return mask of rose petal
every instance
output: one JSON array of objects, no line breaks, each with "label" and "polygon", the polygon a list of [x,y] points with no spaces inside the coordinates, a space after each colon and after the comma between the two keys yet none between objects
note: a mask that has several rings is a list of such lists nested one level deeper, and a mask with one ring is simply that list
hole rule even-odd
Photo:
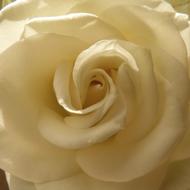
[{"label": "rose petal", "polygon": [[10,190],[37,190],[34,183],[33,183],[19,179],[18,177],[12,176],[10,178],[10,182],[9,186]]},{"label": "rose petal", "polygon": [[161,190],[185,190],[189,189],[190,185],[189,176],[190,178],[190,160],[188,159],[185,160],[176,162],[175,162],[170,165],[169,170],[167,174],[163,184],[160,189]]},{"label": "rose petal", "polygon": [[[53,76],[57,66],[60,64],[70,62],[75,59],[79,52],[83,50],[86,46],[84,43],[74,38],[50,34],[45,34],[43,35],[38,35],[20,42],[15,45],[3,53],[0,58],[0,85],[1,89],[0,96],[0,103],[6,127],[17,133],[24,133],[23,136],[34,138],[37,134],[31,137],[31,132],[36,131],[36,123],[40,107],[45,105],[64,115],[64,111],[58,106],[53,90]],[[25,120],[23,117],[25,114]]]},{"label": "rose petal", "polygon": [[74,176],[59,181],[55,181],[47,183],[41,184],[36,184],[36,186],[37,190],[48,190],[57,189],[74,190],[78,189],[79,190],[128,190],[126,189],[135,190],[147,190],[149,189],[154,190],[158,190],[158,189],[163,178],[165,174],[165,170],[162,166],[155,171],[147,175],[127,183],[117,183],[105,182],[97,180],[86,175],[82,173],[80,173]]},{"label": "rose petal", "polygon": [[[75,12],[79,11],[93,13],[100,17],[102,20],[118,29],[126,38],[128,40],[146,47],[149,48],[154,47],[158,47],[162,48],[167,52],[178,59],[180,62],[185,63],[186,61],[186,53],[184,50],[184,44],[179,31],[176,30],[176,25],[174,21],[175,14],[170,12],[170,11],[163,15],[163,12],[157,11],[151,8],[148,8],[141,5],[146,5],[146,3],[143,4],[141,1],[135,1],[132,3],[127,1],[126,3],[122,2],[116,2],[110,3],[105,0],[103,1],[96,1],[92,2],[85,1],[82,3],[73,7],[70,12]],[[162,3],[159,1],[149,1],[148,0],[149,4],[153,3],[158,4]],[[175,43],[179,46],[172,46],[173,42],[173,39],[175,39]],[[161,25],[163,27],[156,27]],[[127,17],[127,22],[125,21]]]},{"label": "rose petal", "polygon": [[36,184],[25,181],[14,176],[11,176],[11,189],[9,190],[33,190],[32,188],[36,187],[36,189],[34,190],[50,190],[54,189],[58,190],[62,189],[67,190],[101,190],[124,190],[128,189],[133,190],[145,190],[149,189],[154,190],[158,190],[163,179],[165,175],[167,166],[166,168],[165,164],[164,166],[162,166],[156,170],[142,177],[127,183],[118,183],[106,182],[100,181],[90,177],[83,173],[79,173],[70,177],[60,180],[55,181],[51,181],[44,183],[38,183]]},{"label": "rose petal", "polygon": [[162,119],[156,128],[145,138],[138,142],[134,144],[117,143],[117,141],[110,142],[95,146],[84,150],[80,150],[77,155],[77,160],[82,169],[89,175],[97,179],[108,181],[113,181],[117,182],[128,181],[143,175],[147,173],[162,163],[163,159],[167,159],[168,154],[175,145],[181,135],[183,131],[183,116],[181,116],[180,108],[176,104],[176,102],[168,102],[165,109]]},{"label": "rose petal", "polygon": [[[65,119],[61,117],[54,112],[54,113],[49,110],[44,110],[40,118],[39,126],[39,130],[41,131],[42,136],[43,136],[50,142],[51,142],[56,145],[70,149],[75,149],[87,147],[93,144],[98,143],[99,143],[106,140],[113,135],[123,128],[124,124],[123,123],[125,119],[126,113],[126,109],[124,105],[122,108],[123,102],[123,101],[119,99],[117,99],[114,104],[106,115],[102,120],[101,122],[90,128],[76,127],[69,126],[64,120]],[[80,123],[77,125],[81,125]]]},{"label": "rose petal", "polygon": [[104,0],[91,0],[90,2],[87,0],[83,0],[85,1],[82,1],[72,7],[69,12],[86,12],[96,14],[98,15],[105,10],[111,7],[118,6],[116,5],[121,5],[121,4],[126,7],[126,6],[135,5],[140,5],[147,6],[151,8],[157,8],[161,4],[164,2],[160,0],[129,0],[125,1],[121,0],[116,1]]},{"label": "rose petal", "polygon": [[[86,13],[74,13],[72,14],[68,14],[63,16],[51,17],[39,17],[31,19],[25,26],[25,31],[24,29],[23,37],[27,37],[33,35],[37,33],[51,33],[60,34],[68,36],[72,36],[87,42],[87,43],[91,44],[102,39],[109,39],[113,38],[124,39],[124,38],[120,32],[116,29],[100,20],[98,17],[92,14]],[[94,35],[94,31],[96,31],[96,35]]]},{"label": "rose petal", "polygon": [[0,13],[0,25],[1,29],[0,34],[0,39],[1,43],[0,48],[0,52],[4,51],[6,49],[19,40],[24,29],[24,26],[28,21],[31,18],[39,16],[54,16],[63,15],[72,7],[77,3],[75,0],[71,0],[67,1],[68,0],[56,1],[48,0],[44,1],[32,0],[18,0],[14,2],[5,7]]},{"label": "rose petal", "polygon": [[42,182],[50,180],[54,180],[69,176],[74,173],[79,171],[79,168],[75,160],[75,152],[70,150],[61,149],[57,147],[51,145],[46,142],[31,142],[24,139],[20,137],[14,135],[14,136],[9,133],[1,131],[0,136],[0,167],[12,174],[18,176],[23,179],[30,181],[37,182]]},{"label": "rose petal", "polygon": [[[143,138],[133,144],[121,143],[115,140],[102,144],[98,145],[82,150],[77,153],[77,160],[82,169],[89,175],[97,179],[108,181],[129,181],[143,175],[158,166],[166,160],[178,141],[181,138],[185,131],[185,115],[183,114],[186,109],[186,105],[188,100],[188,82],[189,80],[184,66],[172,57],[167,54],[166,52],[157,50],[153,55],[154,64],[157,72],[160,72],[165,79],[163,86],[162,92],[164,95],[164,102],[160,118],[153,129]],[[177,73],[181,73],[180,77]]]},{"label": "rose petal", "polygon": [[127,68],[124,64],[122,69],[119,70],[118,75],[118,82],[117,86],[118,86],[125,92],[124,95],[126,97],[132,92],[126,92],[128,77],[130,77],[131,82],[133,86],[133,94],[130,95],[132,96],[130,99],[126,98],[126,105],[130,104],[129,101],[133,100],[133,113],[131,113],[131,122],[129,123],[127,114],[127,125],[126,129],[121,131],[117,136],[117,139],[126,142],[135,141],[147,134],[154,126],[157,119],[158,119],[159,99],[157,83],[155,74],[153,69],[153,61],[150,52],[143,48],[126,42],[120,41],[120,45],[128,51],[134,58],[139,72],[134,72],[134,70]]},{"label": "rose petal", "polygon": [[[67,117],[65,117],[65,121],[68,126],[78,127],[83,128],[87,128],[92,126],[100,120],[104,115],[113,103],[115,99],[116,95],[116,91],[115,86],[109,76],[102,70],[94,70],[95,72],[100,74],[104,77],[108,84],[106,85],[110,88],[109,89],[104,98],[98,102],[86,108],[82,108],[81,98],[77,98],[80,105],[79,109],[75,106],[72,105],[72,93],[70,92],[70,88],[72,84],[72,80],[68,80],[71,78],[71,71],[68,72],[69,65],[68,67],[65,63],[58,68],[58,69],[55,75],[54,82],[54,87],[57,99],[60,105],[64,107],[71,115]],[[82,89],[84,92],[86,87]],[[75,97],[78,95],[74,94],[73,94]]]},{"label": "rose petal", "polygon": [[183,138],[179,143],[176,148],[176,149],[173,154],[172,157],[172,161],[184,160],[185,159],[190,158],[190,151],[189,147],[190,141],[190,130],[189,126],[190,120],[190,105],[189,108],[187,110],[187,114],[186,125],[187,129]]}]

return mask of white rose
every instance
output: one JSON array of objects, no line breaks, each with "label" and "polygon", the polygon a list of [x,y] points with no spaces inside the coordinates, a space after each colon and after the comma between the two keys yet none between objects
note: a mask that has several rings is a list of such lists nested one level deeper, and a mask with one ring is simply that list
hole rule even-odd
[{"label": "white rose", "polygon": [[10,185],[11,190],[159,190],[185,190],[190,187],[188,177],[190,177],[189,124],[188,118],[189,86],[189,80],[188,71],[190,35],[187,15],[176,13],[171,5],[161,0],[79,0],[18,0],[3,9],[0,13],[0,97],[1,119],[0,144],[0,167],[11,174]]}]

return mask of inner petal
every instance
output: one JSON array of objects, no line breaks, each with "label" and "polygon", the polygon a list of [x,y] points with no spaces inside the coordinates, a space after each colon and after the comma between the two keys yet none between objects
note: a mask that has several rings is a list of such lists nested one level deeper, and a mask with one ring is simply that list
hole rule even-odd
[{"label": "inner petal", "polygon": [[86,95],[86,99],[84,103],[84,108],[85,108],[97,103],[98,102],[105,96],[106,90],[105,84],[100,81],[99,81],[95,79],[96,80],[91,81],[89,86],[88,87],[87,93]]}]

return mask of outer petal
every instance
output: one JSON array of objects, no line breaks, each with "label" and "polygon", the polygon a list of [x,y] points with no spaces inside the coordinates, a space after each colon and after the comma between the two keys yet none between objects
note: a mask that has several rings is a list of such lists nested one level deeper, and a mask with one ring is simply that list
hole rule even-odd
[{"label": "outer petal", "polygon": [[11,135],[1,131],[0,136],[0,167],[12,174],[29,181],[38,182],[42,182],[50,180],[54,180],[69,176],[74,173],[78,172],[79,169],[75,161],[75,152],[68,150],[61,149],[53,146],[44,141],[45,142],[30,142],[20,138],[21,137]]},{"label": "outer petal", "polygon": [[14,176],[11,176],[10,178],[10,182],[9,186],[10,190],[37,190],[34,184],[35,183],[33,183],[26,181],[20,179]]},{"label": "outer petal", "polygon": [[24,29],[25,24],[30,18],[40,16],[54,16],[63,15],[77,2],[74,0],[60,0],[56,1],[48,0],[43,1],[35,0],[18,0],[10,4],[0,11],[0,39],[1,43],[0,48],[0,52],[4,51],[5,49],[9,47],[17,41],[19,40]]},{"label": "outer petal", "polygon": [[149,189],[154,190],[158,190],[165,174],[165,170],[162,166],[160,168],[153,172],[147,175],[127,183],[119,183],[105,182],[94,179],[82,173],[78,173],[80,174],[74,176],[60,181],[56,181],[43,184],[36,184],[36,186],[37,190],[50,190],[54,189],[59,190],[65,189],[64,190],[115,190],[147,190]]},{"label": "outer petal", "polygon": [[188,190],[190,187],[190,180],[189,182],[190,174],[190,160],[188,159],[185,160],[176,162],[175,162],[170,165],[169,170],[167,174],[163,184],[160,189],[161,190]]},{"label": "outer petal", "polygon": [[187,119],[186,123],[187,129],[183,138],[176,148],[176,149],[173,154],[172,157],[172,161],[176,161],[183,160],[189,158],[190,158],[190,151],[189,147],[190,143],[190,124],[189,126],[190,122],[190,105],[188,104],[189,107],[187,111]]},{"label": "outer petal", "polygon": [[[56,35],[40,35],[23,41],[18,43],[3,53],[0,57],[0,86],[1,90],[0,95],[0,104],[3,122],[2,123],[5,129],[8,134],[1,133],[0,144],[0,166],[9,172],[28,180],[35,181],[43,181],[51,179],[57,179],[64,176],[67,176],[73,172],[71,168],[66,169],[67,166],[75,168],[76,164],[73,159],[75,154],[71,151],[60,150],[45,143],[39,132],[37,126],[40,109],[44,106],[54,110],[58,113],[65,115],[64,111],[58,106],[53,91],[53,76],[56,66],[67,60],[71,61],[81,51],[85,48],[84,43],[73,38]],[[57,170],[53,173],[49,172],[57,165]],[[63,163],[67,163],[66,158],[68,158],[70,164],[64,166]],[[12,132],[18,137],[12,137]],[[44,171],[44,167],[49,170],[48,171]]]},{"label": "outer petal", "polygon": [[[60,180],[55,181],[51,181],[46,183],[35,184],[24,181],[23,180],[13,176],[11,176],[11,187],[13,187],[9,190],[33,190],[32,187],[36,190],[89,190],[145,190],[149,189],[154,190],[158,190],[163,179],[165,175],[166,169],[166,168],[167,167],[163,166],[148,174],[147,175],[127,183],[119,183],[105,182],[94,179],[90,177],[83,173],[79,173],[71,177]],[[35,185],[36,189],[34,187]],[[23,187],[25,188],[20,188]]]},{"label": "outer petal", "polygon": [[[170,54],[175,57],[183,63],[187,62],[186,61],[186,53],[184,50],[184,43],[177,28],[174,20],[175,14],[170,11],[164,13],[144,6],[143,2],[137,3],[126,3],[122,1],[116,2],[118,3],[113,3],[106,5],[106,0],[102,1],[93,1],[92,3],[87,1],[75,6],[70,12],[78,12],[76,11],[88,12],[96,14],[103,20],[116,28],[125,36],[127,40],[131,41],[149,48],[154,47],[160,47]],[[173,39],[175,39],[175,43],[178,46],[172,46],[173,42]],[[157,1],[147,1],[150,3],[160,3]],[[159,29],[160,24],[162,26]]]},{"label": "outer petal", "polygon": [[187,27],[183,30],[181,32],[182,37],[185,43],[187,49],[188,61],[188,65],[189,77],[190,75],[190,21],[188,26],[189,27]]},{"label": "outer petal", "polygon": [[[71,14],[68,14],[63,16],[51,17],[39,17],[31,19],[25,26],[25,29],[23,33],[23,37],[27,37],[36,33],[51,33],[60,34],[68,36],[72,36],[82,40],[90,44],[91,44],[102,39],[107,39],[116,38],[120,39],[124,38],[120,32],[115,28],[104,22],[96,16],[92,14],[86,13],[75,13]],[[94,31],[96,31],[96,35],[94,35]]]},{"label": "outer petal", "polygon": [[[41,107],[46,106],[64,115],[63,109],[58,106],[53,90],[53,76],[57,66],[65,62],[72,62],[75,58],[86,46],[83,42],[74,38],[51,34],[49,35],[38,35],[20,42],[16,44],[1,55],[0,60],[0,85],[1,89],[0,96],[0,104],[3,115],[3,117],[6,128],[10,129],[17,133],[22,133],[23,136],[34,138],[37,134],[36,123],[38,119],[38,115]],[[25,114],[25,120],[23,117]]]}]

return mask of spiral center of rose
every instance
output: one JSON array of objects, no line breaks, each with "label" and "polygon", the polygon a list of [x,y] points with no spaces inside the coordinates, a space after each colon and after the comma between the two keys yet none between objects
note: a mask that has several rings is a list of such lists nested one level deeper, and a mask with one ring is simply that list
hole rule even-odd
[{"label": "spiral center of rose", "polygon": [[[81,52],[73,63],[63,63],[57,68],[54,79],[54,88],[58,103],[67,111],[69,116],[64,118],[65,128],[66,131],[70,130],[77,134],[81,133],[80,144],[76,139],[72,141],[73,147],[85,147],[96,142],[100,142],[112,136],[124,127],[124,123],[126,120],[127,110],[125,94],[128,94],[121,88],[126,88],[123,83],[130,84],[131,82],[128,78],[130,77],[127,70],[132,70],[137,71],[138,69],[135,60],[125,47],[124,47],[116,40],[104,40],[96,43],[84,51]],[[86,129],[86,131],[83,130],[78,133],[75,131],[80,129]],[[68,141],[61,139],[67,143],[71,141],[64,136],[64,137]],[[96,133],[96,136],[91,137],[90,133]],[[123,76],[125,76],[126,81],[123,81]]]}]

